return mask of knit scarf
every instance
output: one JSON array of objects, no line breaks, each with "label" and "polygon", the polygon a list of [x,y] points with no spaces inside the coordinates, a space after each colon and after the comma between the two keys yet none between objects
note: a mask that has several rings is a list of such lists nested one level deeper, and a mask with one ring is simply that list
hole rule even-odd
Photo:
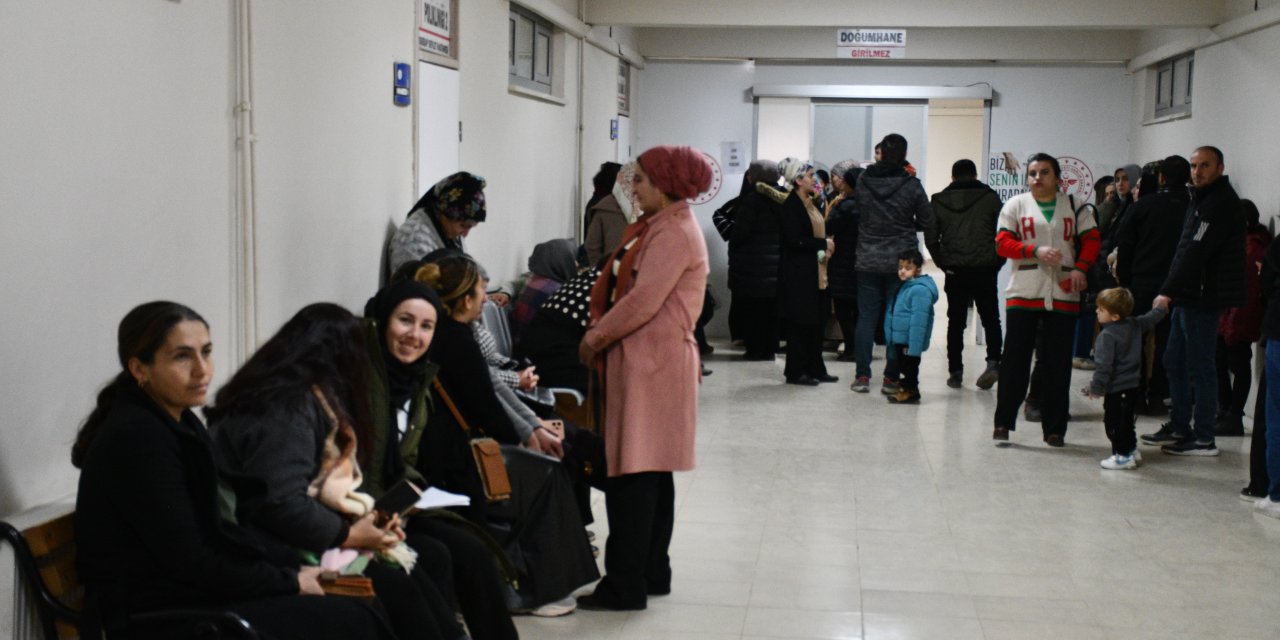
[{"label": "knit scarf", "polygon": [[[804,197],[797,195],[803,204],[812,227],[814,238],[826,239],[825,226],[825,218],[813,202],[812,198]],[[818,274],[818,286],[819,290],[826,290],[828,286],[827,267],[827,258],[824,253],[824,257],[819,261]]]}]

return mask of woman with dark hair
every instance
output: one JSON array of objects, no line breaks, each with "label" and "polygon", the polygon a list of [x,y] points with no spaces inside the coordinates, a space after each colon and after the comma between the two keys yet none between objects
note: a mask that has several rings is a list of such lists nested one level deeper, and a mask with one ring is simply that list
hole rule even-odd
[{"label": "woman with dark hair", "polygon": [[536,245],[528,260],[529,278],[515,301],[511,311],[511,329],[513,341],[518,342],[524,330],[532,319],[538,307],[566,282],[572,279],[577,273],[576,247],[573,241],[568,239],[554,239]]},{"label": "woman with dark hair", "polygon": [[611,251],[621,237],[632,213],[632,203],[628,186],[619,179],[624,166],[617,163],[605,162],[593,180],[596,192],[588,202],[584,225],[584,248],[587,265],[594,265]]},{"label": "woman with dark hair", "polygon": [[815,386],[823,382],[835,382],[839,378],[828,373],[822,358],[823,331],[829,310],[827,259],[834,251],[834,241],[827,237],[824,218],[814,201],[816,185],[812,163],[789,157],[780,163],[780,169],[791,190],[782,207],[781,231],[782,247],[779,275],[779,308],[788,328],[785,379],[787,384]]},{"label": "woman with dark hair", "polygon": [[825,226],[827,234],[832,238],[836,250],[828,261],[828,274],[829,292],[833,302],[834,314],[841,331],[845,349],[837,360],[848,362],[854,362],[854,339],[858,317],[857,294],[856,252],[858,237],[858,212],[853,196],[855,186],[863,170],[852,159],[836,163],[832,171],[832,180],[837,192],[827,208]]},{"label": "woman with dark hair", "polygon": [[[451,611],[426,570],[433,558],[424,557],[413,569],[399,551],[405,536],[397,516],[380,525],[367,495],[354,492],[361,482],[360,467],[370,468],[373,441],[365,379],[368,363],[360,321],[348,311],[331,303],[315,303],[300,310],[242,366],[216,396],[216,405],[206,410],[219,464],[232,477],[251,479],[267,490],[255,494],[236,486],[237,520],[299,551],[318,555],[335,548],[374,552],[379,555],[365,568],[399,638],[451,639],[463,636]],[[327,498],[331,479],[337,481],[344,462],[351,462],[354,482],[338,493],[339,504]],[[381,560],[389,553],[396,553],[399,566]],[[415,548],[430,549],[431,543],[420,543]]]},{"label": "woman with dark hair", "polygon": [[487,216],[484,191],[487,181],[482,177],[463,171],[451,175],[437,182],[412,207],[405,222],[395,232],[388,246],[388,271],[394,273],[405,263],[420,259],[435,250],[445,248],[464,250],[463,240],[475,226],[485,221]]},{"label": "woman with dark hair", "polygon": [[584,609],[644,610],[648,596],[670,593],[672,580],[669,551],[674,521],[674,471],[693,469],[700,357],[693,330],[702,305],[708,270],[705,240],[687,200],[708,189],[713,173],[701,153],[688,147],[657,146],[638,157],[634,186],[643,215],[630,227],[592,289],[590,326],[578,350],[583,364],[601,367],[604,392],[604,431],[608,477],[606,496],[609,526],[605,557],[606,575],[591,594],[579,600]]},{"label": "woman with dark hair", "polygon": [[[1017,413],[1026,395],[1033,351],[1041,364],[1040,397],[1044,441],[1052,447],[1064,447],[1071,368],[1071,340],[1081,305],[1081,293],[1087,286],[1086,273],[1098,256],[1100,240],[1092,212],[1087,208],[1074,210],[1067,195],[1060,191],[1061,171],[1057,158],[1039,152],[1030,158],[1027,170],[1028,192],[1011,198],[1000,211],[996,240],[998,255],[1010,259],[1012,276],[1005,292],[1007,307],[1004,352],[1000,363],[997,405],[995,412],[993,438],[997,446],[1009,445],[1009,432],[1016,428]],[[1042,332],[1044,337],[1037,348],[1037,335]]]},{"label": "woman with dark hair", "polygon": [[1249,396],[1253,374],[1252,355],[1255,343],[1260,339],[1264,310],[1258,285],[1259,270],[1273,237],[1267,227],[1261,224],[1259,210],[1251,200],[1241,198],[1240,205],[1246,225],[1246,249],[1245,262],[1246,306],[1225,309],[1219,320],[1216,365],[1218,382],[1219,410],[1216,431],[1217,436],[1242,436],[1244,408]]},{"label": "woman with dark hair", "polygon": [[[476,524],[489,528],[520,572],[519,611],[545,616],[564,615],[574,610],[573,591],[599,577],[566,471],[556,459],[514,446],[522,443],[516,426],[498,398],[486,362],[469,325],[480,317],[484,296],[484,279],[480,266],[467,256],[454,254],[423,265],[415,277],[438,293],[442,310],[428,356],[437,367],[440,386],[471,429],[478,429],[501,443],[512,485],[511,501],[490,506],[470,450],[469,440],[482,434],[466,432],[450,410],[436,410],[427,419],[417,464],[419,470],[433,485],[470,496],[471,504],[463,513]],[[528,447],[538,450],[538,428],[522,442]],[[434,407],[447,406],[437,391],[433,397]]]},{"label": "woman with dark hair", "polygon": [[172,302],[150,302],[132,309],[119,324],[117,350],[122,372],[99,393],[97,405],[80,430],[72,450],[72,463],[81,469],[75,521],[78,569],[86,585],[86,607],[98,611],[110,637],[151,638],[192,637],[195,631],[177,623],[138,625],[129,616],[164,609],[219,609],[233,611],[249,621],[262,637],[279,639],[348,638],[389,638],[374,611],[352,598],[322,597],[318,567],[300,567],[297,559],[271,560],[262,542],[240,527],[221,499],[229,494],[225,480],[217,475],[206,428],[190,409],[204,405],[213,375],[212,347],[206,322],[193,310]]}]

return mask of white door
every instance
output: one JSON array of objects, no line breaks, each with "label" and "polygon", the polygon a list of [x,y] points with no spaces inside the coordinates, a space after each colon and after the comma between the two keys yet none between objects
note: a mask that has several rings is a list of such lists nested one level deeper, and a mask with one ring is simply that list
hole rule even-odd
[{"label": "white door", "polygon": [[459,123],[460,83],[458,71],[437,65],[419,61],[418,66],[417,120],[418,124],[417,150],[417,182],[419,195],[441,179],[459,170]]},{"label": "white door", "polygon": [[631,138],[629,122],[629,117],[618,114],[618,136],[615,142],[615,161],[621,164],[627,163],[631,158]]}]

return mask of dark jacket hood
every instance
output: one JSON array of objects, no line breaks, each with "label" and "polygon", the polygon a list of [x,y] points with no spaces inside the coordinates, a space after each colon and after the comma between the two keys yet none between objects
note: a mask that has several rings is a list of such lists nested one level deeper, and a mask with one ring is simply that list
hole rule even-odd
[{"label": "dark jacket hood", "polygon": [[903,167],[889,163],[879,162],[867,168],[863,173],[858,185],[866,187],[877,200],[886,200],[912,180],[912,178]]}]

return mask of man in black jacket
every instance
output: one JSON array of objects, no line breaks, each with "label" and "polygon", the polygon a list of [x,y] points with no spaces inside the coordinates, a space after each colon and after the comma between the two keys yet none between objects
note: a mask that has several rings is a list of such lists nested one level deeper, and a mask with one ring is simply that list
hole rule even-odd
[{"label": "man in black jacket", "polygon": [[970,305],[975,303],[985,332],[987,354],[985,371],[977,379],[978,388],[989,389],[997,382],[1002,346],[1002,338],[997,289],[997,275],[1004,261],[996,252],[994,239],[997,220],[1002,204],[998,194],[977,179],[977,169],[973,161],[961,158],[952,165],[952,183],[941,192],[931,196],[936,222],[925,230],[925,242],[937,266],[944,271],[948,310],[947,349],[949,370],[948,387],[957,388],[962,386],[964,333]]},{"label": "man in black jacket", "polygon": [[[916,232],[933,224],[933,210],[921,183],[906,170],[907,139],[898,134],[889,134],[880,143],[882,160],[868,167],[860,177],[853,195],[858,217],[858,239],[855,259],[858,284],[858,319],[855,335],[856,378],[850,389],[862,393],[869,392],[872,354],[877,322],[884,314],[886,304],[892,301],[901,284],[897,274],[897,256],[902,250],[918,248]],[[899,372],[894,358],[886,358],[882,394],[891,395],[897,392]]]},{"label": "man in black jacket", "polygon": [[[1171,419],[1156,432],[1144,435],[1141,440],[1149,444],[1164,444],[1162,451],[1172,455],[1217,456],[1219,452],[1215,443],[1215,423],[1217,408],[1217,384],[1215,364],[1217,323],[1223,309],[1243,305],[1245,301],[1245,226],[1237,195],[1224,173],[1223,154],[1218,148],[1205,146],[1198,149],[1191,156],[1193,193],[1191,203],[1170,272],[1154,304],[1173,303],[1172,329],[1164,360],[1170,385]],[[1194,403],[1194,430],[1192,419]]]},{"label": "man in black jacket", "polygon": [[[1131,211],[1123,220],[1116,236],[1115,273],[1118,283],[1131,291],[1135,301],[1134,314],[1138,315],[1151,309],[1154,300],[1169,273],[1180,238],[1184,219],[1190,203],[1190,196],[1185,187],[1190,178],[1190,165],[1183,156],[1173,155],[1161,161],[1158,175],[1159,190],[1151,196],[1145,195],[1132,206]],[[1170,334],[1170,321],[1166,317],[1153,330],[1155,347],[1150,360],[1144,363],[1139,390],[1138,411],[1151,416],[1165,413],[1164,399],[1168,397],[1168,381],[1161,363]]]}]

